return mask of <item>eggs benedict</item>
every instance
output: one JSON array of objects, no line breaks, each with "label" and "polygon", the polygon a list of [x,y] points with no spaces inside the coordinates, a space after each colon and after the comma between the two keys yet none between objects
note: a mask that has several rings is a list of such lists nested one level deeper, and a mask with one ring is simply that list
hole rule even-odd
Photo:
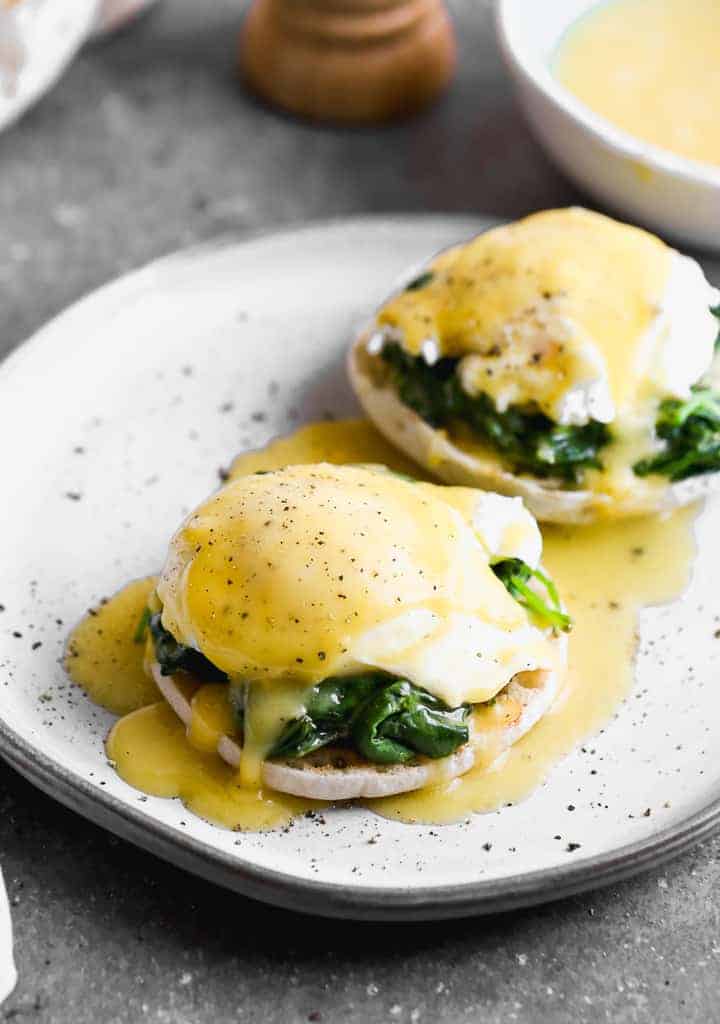
[{"label": "eggs benedict", "polygon": [[237,476],[190,515],[176,533],[141,627],[147,630],[147,660],[158,687],[193,735],[197,710],[217,723],[210,741],[221,757],[238,768],[240,784],[325,800],[386,796],[432,785],[467,772],[479,759],[488,764],[526,733],[551,706],[563,676],[569,620],[553,582],[541,568],[541,535],[522,501],[461,487],[446,487],[412,480],[379,466],[319,463]]},{"label": "eggs benedict", "polygon": [[689,502],[720,478],[720,395],[711,384],[720,313],[720,293],[707,282],[698,264],[644,231],[579,207],[537,213],[518,222],[490,230],[467,243],[440,253],[384,304],[353,345],[349,361],[351,380],[364,409],[384,435],[427,469],[447,481],[523,497],[534,515],[545,521],[576,522],[662,510]]}]

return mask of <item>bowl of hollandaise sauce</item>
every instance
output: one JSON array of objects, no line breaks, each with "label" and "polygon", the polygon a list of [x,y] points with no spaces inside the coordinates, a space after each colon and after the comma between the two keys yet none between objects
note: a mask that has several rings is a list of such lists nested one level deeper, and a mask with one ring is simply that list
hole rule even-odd
[{"label": "bowl of hollandaise sauce", "polygon": [[584,188],[633,219],[684,242],[720,251],[720,119],[717,112],[717,97],[720,93],[720,61],[716,58],[720,36],[720,1],[704,0],[555,0],[550,4],[536,4],[526,0],[498,0],[497,25],[501,48],[534,133],[562,169]]}]

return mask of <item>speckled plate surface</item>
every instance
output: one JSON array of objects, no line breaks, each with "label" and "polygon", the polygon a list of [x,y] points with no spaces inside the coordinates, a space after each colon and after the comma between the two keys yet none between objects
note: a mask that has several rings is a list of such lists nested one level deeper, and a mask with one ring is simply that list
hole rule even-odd
[{"label": "speckled plate surface", "polygon": [[606,730],[554,769],[544,786],[522,804],[452,826],[419,827],[386,821],[362,809],[347,808],[297,822],[290,832],[233,835],[195,818],[177,801],[143,797],[120,780],[106,762],[102,743],[112,720],[67,683],[58,662],[66,632],[87,607],[131,578],[157,570],[170,533],[182,515],[217,485],[217,472],[238,449],[255,446],[305,420],[356,410],[343,371],[344,350],[353,328],[404,268],[484,226],[477,218],[431,217],[366,219],[310,227],[237,244],[227,243],[175,255],[98,291],[53,321],[0,367],[0,433],[4,440],[0,544],[0,753],[30,780],[74,810],[180,866],[258,899],[321,914],[362,918],[426,918],[459,916],[534,903],[616,880],[667,858],[708,834],[720,821],[720,719],[717,693],[720,609],[716,594],[720,505],[712,503],[697,521],[699,552],[690,588],[679,602],[643,613],[636,689]]}]

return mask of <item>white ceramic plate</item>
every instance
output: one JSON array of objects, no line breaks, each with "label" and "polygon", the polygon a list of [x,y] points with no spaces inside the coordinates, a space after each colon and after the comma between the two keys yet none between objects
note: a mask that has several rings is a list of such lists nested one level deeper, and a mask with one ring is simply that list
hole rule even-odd
[{"label": "white ceramic plate", "polygon": [[54,85],[89,35],[97,16],[98,0],[24,0],[12,15],[16,18],[26,56],[13,92],[6,95],[0,88],[0,131],[9,126]]},{"label": "white ceramic plate", "polygon": [[[456,825],[430,829],[389,822],[361,809],[337,809],[316,820],[301,819],[289,833],[234,834],[197,820],[176,801],[143,797],[120,780],[104,760],[103,740],[112,720],[69,686],[58,663],[66,631],[91,604],[132,578],[158,569],[171,531],[184,513],[217,485],[217,471],[240,448],[255,446],[307,419],[355,410],[343,370],[344,351],[353,329],[404,268],[485,226],[468,218],[430,217],[348,221],[181,253],[111,284],[62,314],[0,367],[0,435],[5,439],[0,530],[0,752],[25,775],[68,806],[162,857],[238,891],[267,901],[323,914],[364,918],[452,917],[537,902],[617,879],[666,858],[708,834],[720,817],[720,744],[717,570],[720,505],[709,507],[698,524],[700,552],[690,590],[680,602],[644,614],[636,693],[602,735],[555,768],[546,784],[524,803]],[[569,854],[555,834],[582,846]]]}]

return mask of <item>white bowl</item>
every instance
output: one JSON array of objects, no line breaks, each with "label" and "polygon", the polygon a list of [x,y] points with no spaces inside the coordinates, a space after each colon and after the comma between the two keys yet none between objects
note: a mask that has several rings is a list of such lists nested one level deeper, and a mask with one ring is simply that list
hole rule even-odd
[{"label": "white bowl", "polygon": [[598,0],[554,0],[550,3],[538,3],[534,0],[497,0],[497,30],[501,49],[518,91],[519,98],[534,133],[563,171],[602,201],[633,219],[669,236],[694,245],[720,250],[720,168],[687,159],[636,138],[590,110],[552,75],[550,60],[565,31],[582,15],[598,4]]}]

